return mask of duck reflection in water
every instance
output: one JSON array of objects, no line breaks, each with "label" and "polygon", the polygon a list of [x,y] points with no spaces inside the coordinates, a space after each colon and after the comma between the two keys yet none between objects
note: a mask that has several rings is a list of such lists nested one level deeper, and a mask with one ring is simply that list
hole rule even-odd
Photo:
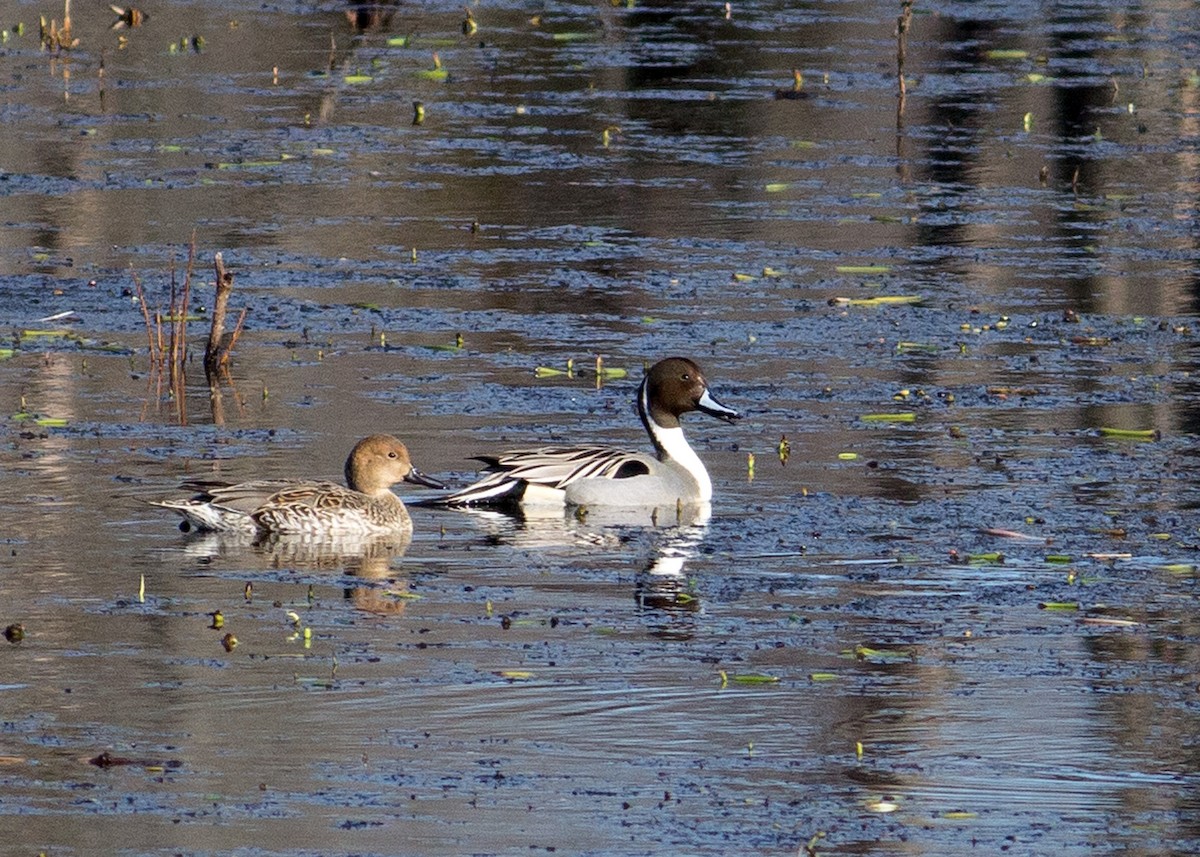
[{"label": "duck reflection in water", "polygon": [[695,619],[704,612],[702,602],[689,583],[686,564],[699,554],[711,515],[711,503],[646,507],[553,508],[541,506],[461,509],[485,529],[484,544],[520,550],[563,549],[631,554],[637,571],[633,595],[640,612],[648,618],[656,635],[681,639],[691,638]]},{"label": "duck reflection in water", "polygon": [[324,577],[335,573],[345,579],[344,597],[357,609],[380,615],[399,615],[406,610],[408,581],[402,571],[393,567],[392,561],[403,556],[411,543],[411,532],[370,536],[312,536],[271,533],[223,532],[205,532],[182,538],[182,552],[208,566],[230,565],[257,574],[276,572],[271,581],[289,582],[284,575],[295,574],[304,585],[316,582],[309,574],[319,573]]}]

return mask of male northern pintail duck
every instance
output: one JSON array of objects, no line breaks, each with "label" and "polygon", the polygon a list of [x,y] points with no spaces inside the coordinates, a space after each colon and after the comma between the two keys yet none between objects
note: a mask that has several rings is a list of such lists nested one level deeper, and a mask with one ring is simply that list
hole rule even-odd
[{"label": "male northern pintail duck", "polygon": [[742,417],[738,412],[720,404],[712,397],[700,367],[689,358],[671,357],[654,364],[643,379],[637,394],[637,410],[654,446],[656,456],[598,446],[543,447],[510,451],[497,456],[478,456],[486,465],[483,479],[442,499],[443,503],[459,506],[493,504],[508,502],[564,504],[578,506],[651,506],[706,503],[712,499],[712,483],[703,464],[684,436],[679,416],[696,410],[730,422]]},{"label": "male northern pintail duck", "polygon": [[435,488],[446,487],[413,468],[406,446],[393,436],[378,434],[361,439],[352,450],[345,465],[346,486],[325,482],[290,480],[260,480],[234,484],[199,481],[184,483],[198,493],[192,498],[153,502],[180,514],[186,523],[207,531],[231,531],[313,535],[370,535],[411,531],[412,522],[402,500],[389,489],[400,480]]}]

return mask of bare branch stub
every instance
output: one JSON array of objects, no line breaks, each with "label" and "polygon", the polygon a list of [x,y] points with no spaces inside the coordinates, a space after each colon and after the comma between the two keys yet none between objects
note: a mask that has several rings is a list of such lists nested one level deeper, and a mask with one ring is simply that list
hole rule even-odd
[{"label": "bare branch stub", "polygon": [[212,314],[210,331],[204,359],[205,371],[211,387],[218,383],[219,373],[228,363],[230,353],[240,331],[246,310],[243,310],[236,329],[232,336],[227,337],[225,331],[228,302],[233,289],[234,275],[224,267],[222,255],[218,252],[214,257],[214,265],[216,277],[216,292]]}]

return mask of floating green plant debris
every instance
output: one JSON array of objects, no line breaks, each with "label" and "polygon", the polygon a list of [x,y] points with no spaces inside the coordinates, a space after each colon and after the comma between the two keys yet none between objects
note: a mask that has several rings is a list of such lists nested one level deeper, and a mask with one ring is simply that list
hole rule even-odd
[{"label": "floating green plant debris", "polygon": [[882,650],[862,645],[858,645],[851,650],[842,650],[841,655],[847,657],[851,657],[855,659],[879,664],[912,662],[913,658],[912,654],[906,651],[898,650]]},{"label": "floating green plant debris", "polygon": [[1188,575],[1196,573],[1198,567],[1194,564],[1180,563],[1173,563],[1160,566],[1161,569],[1173,574]]},{"label": "floating green plant debris", "polygon": [[0,348],[0,360],[8,359],[14,356],[15,350],[11,348]]},{"label": "floating green plant debris", "polygon": [[1143,430],[1124,429],[1109,427],[1100,427],[1099,431],[1102,436],[1115,438],[1139,440],[1156,441],[1161,439],[1161,432],[1155,429]]},{"label": "floating green plant debris", "polygon": [[850,452],[842,452],[837,455],[839,460],[848,461],[855,460],[859,457],[858,453]]},{"label": "floating green plant debris", "polygon": [[897,343],[896,350],[901,353],[911,353],[916,352],[935,353],[941,350],[941,347],[935,344],[903,341]]},{"label": "floating green plant debris", "polygon": [[1073,611],[1078,610],[1080,606],[1078,602],[1059,602],[1052,601],[1048,602],[1038,602],[1038,609],[1057,611]]},{"label": "floating green plant debris", "polygon": [[12,415],[11,419],[17,422],[31,422],[37,425],[47,427],[64,427],[69,424],[69,420],[65,418],[59,418],[46,416],[24,412],[19,412]]},{"label": "floating green plant debris", "polygon": [[344,76],[343,81],[347,84],[360,84],[372,82],[373,76],[366,74],[356,73],[354,74],[348,74]]},{"label": "floating green plant debris", "polygon": [[767,674],[753,673],[748,674],[736,674],[728,678],[735,683],[750,684],[765,684],[776,683],[780,681],[779,677]]},{"label": "floating green plant debris", "polygon": [[1043,74],[1034,72],[1030,72],[1026,76],[1027,81],[1035,84],[1044,82],[1050,79],[1049,77]]},{"label": "floating green plant debris", "polygon": [[446,80],[448,76],[447,70],[440,68],[428,69],[420,70],[416,72],[417,77],[428,80],[441,82]]},{"label": "floating green plant debris", "polygon": [[218,162],[214,165],[217,170],[225,170],[252,169],[278,166],[288,160],[293,159],[291,155],[283,154],[277,159],[266,159],[231,162]]},{"label": "floating green plant debris", "polygon": [[408,36],[398,35],[400,36],[392,36],[387,39],[386,44],[392,47],[407,47],[410,41],[410,37]]},{"label": "floating green plant debris", "polygon": [[776,182],[774,183],[768,183],[764,188],[767,193],[779,193],[788,190],[791,186],[791,184],[787,182]]},{"label": "floating green plant debris", "polygon": [[888,273],[892,267],[888,265],[838,265],[835,269],[838,273],[849,274],[856,274],[875,275]]},{"label": "floating green plant debris", "polygon": [[783,273],[778,270],[771,267],[764,267],[762,271],[762,276],[765,278],[778,278],[783,276]]},{"label": "floating green plant debris", "polygon": [[1028,58],[1028,51],[1020,49],[991,49],[986,52],[986,58],[996,60],[1016,60]]},{"label": "floating green plant debris", "polygon": [[34,329],[25,329],[21,331],[21,338],[65,338],[69,336],[71,332],[64,330]]},{"label": "floating green plant debris", "polygon": [[718,674],[722,688],[726,687],[729,682],[744,684],[772,684],[781,681],[778,677],[767,674],[759,673],[736,674],[730,675],[724,670],[720,670]]},{"label": "floating green plant debris", "polygon": [[558,369],[550,367],[539,366],[534,369],[535,376],[540,378],[562,376],[571,374],[567,369]]},{"label": "floating green plant debris", "polygon": [[836,305],[855,306],[911,305],[919,304],[924,300],[922,295],[882,295],[869,298],[851,298],[839,297],[835,298],[830,302]]},{"label": "floating green plant debris", "polygon": [[861,415],[860,419],[865,422],[878,423],[912,423],[916,421],[916,414],[912,412],[904,412],[900,413],[874,413]]},{"label": "floating green plant debris", "polygon": [[735,272],[732,276],[733,280],[740,282],[751,282],[755,280],[754,276],[748,274],[740,273]]},{"label": "floating green plant debris", "polygon": [[1001,552],[983,552],[985,553],[969,554],[967,556],[968,562],[974,564],[1003,564],[1005,561],[1005,555]]},{"label": "floating green plant debris", "polygon": [[591,40],[596,37],[593,33],[578,31],[570,31],[552,34],[552,40],[560,42],[571,42]]},{"label": "floating green plant debris", "polygon": [[535,674],[531,671],[519,670],[498,670],[495,674],[503,678],[514,680],[524,680],[533,678]]},{"label": "floating green plant debris", "polygon": [[399,590],[385,589],[383,592],[384,595],[399,600],[420,600],[423,596],[417,593],[406,590]]},{"label": "floating green plant debris", "polygon": [[817,682],[824,682],[836,680],[839,677],[837,673],[829,672],[815,672],[809,674],[809,680]]},{"label": "floating green plant debris", "polygon": [[1056,554],[1049,554],[1044,559],[1045,562],[1053,564],[1065,564],[1070,563],[1074,560],[1070,555]]}]

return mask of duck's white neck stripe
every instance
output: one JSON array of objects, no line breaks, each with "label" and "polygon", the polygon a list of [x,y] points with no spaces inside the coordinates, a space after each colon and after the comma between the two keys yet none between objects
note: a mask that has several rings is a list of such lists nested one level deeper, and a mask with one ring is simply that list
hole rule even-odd
[{"label": "duck's white neck stripe", "polygon": [[664,428],[648,419],[647,424],[653,439],[660,452],[660,460],[673,461],[685,468],[697,483],[699,493],[695,499],[700,502],[709,502],[712,497],[712,483],[702,462],[685,438],[682,427]]}]

